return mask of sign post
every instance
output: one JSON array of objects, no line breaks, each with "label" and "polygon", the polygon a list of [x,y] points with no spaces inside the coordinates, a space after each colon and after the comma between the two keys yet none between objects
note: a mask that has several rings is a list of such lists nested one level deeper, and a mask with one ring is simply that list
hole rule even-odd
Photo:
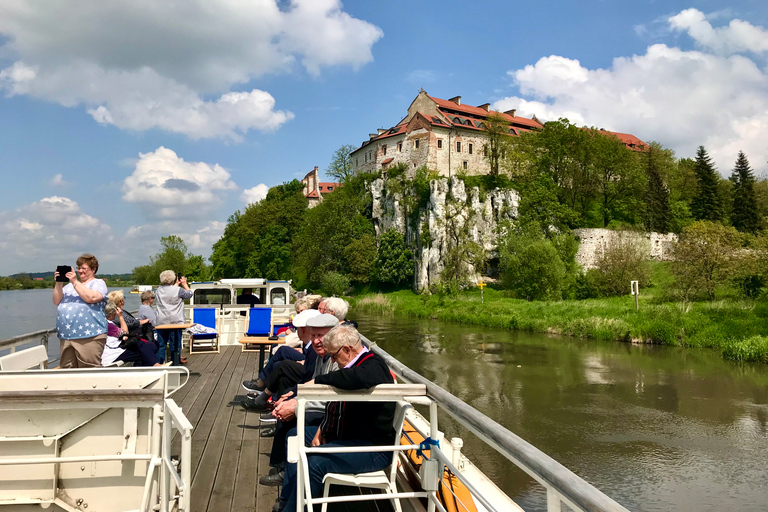
[{"label": "sign post", "polygon": [[484,302],[484,290],[483,290],[486,285],[481,279],[479,283],[476,285],[480,288],[481,292],[481,304],[485,303]]},{"label": "sign post", "polygon": [[636,308],[636,310],[639,310],[638,296],[639,294],[639,282],[637,281],[631,281],[631,294],[633,294]]}]

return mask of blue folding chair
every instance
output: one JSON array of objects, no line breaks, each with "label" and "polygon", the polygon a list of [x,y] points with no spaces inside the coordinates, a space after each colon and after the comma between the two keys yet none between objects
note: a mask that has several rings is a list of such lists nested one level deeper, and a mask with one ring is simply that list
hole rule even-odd
[{"label": "blue folding chair", "polygon": [[253,336],[268,337],[272,334],[270,333],[271,325],[271,308],[250,308],[249,313],[248,325],[245,334],[247,336]]},{"label": "blue folding chair", "polygon": [[[190,335],[190,353],[195,353],[208,352],[217,353],[220,351],[218,331],[214,333],[204,334],[194,334]],[[210,328],[217,329],[216,322],[217,308],[195,308],[193,311],[193,322]]]}]

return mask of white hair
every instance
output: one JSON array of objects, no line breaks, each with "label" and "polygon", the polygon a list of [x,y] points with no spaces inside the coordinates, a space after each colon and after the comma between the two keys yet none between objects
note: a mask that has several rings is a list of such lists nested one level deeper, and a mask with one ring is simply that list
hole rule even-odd
[{"label": "white hair", "polygon": [[354,347],[361,343],[362,343],[360,335],[353,325],[338,325],[330,330],[323,339],[323,345],[330,354],[338,351],[344,346]]},{"label": "white hair", "polygon": [[176,280],[176,273],[172,270],[166,270],[161,272],[159,278],[162,285],[171,285],[175,284]]},{"label": "white hair", "polygon": [[338,318],[340,322],[344,321],[348,312],[349,306],[348,302],[346,300],[336,297],[331,297],[326,299],[325,300],[325,308],[333,312],[332,314]]}]

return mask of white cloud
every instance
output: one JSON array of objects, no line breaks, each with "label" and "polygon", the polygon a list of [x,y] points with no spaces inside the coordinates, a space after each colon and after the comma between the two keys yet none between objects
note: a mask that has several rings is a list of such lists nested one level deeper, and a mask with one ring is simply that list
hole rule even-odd
[{"label": "white cloud", "polygon": [[543,121],[566,117],[573,122],[633,134],[646,141],[655,140],[675,150],[679,156],[693,157],[698,145],[704,145],[719,167],[721,173],[728,174],[733,166],[739,150],[743,150],[757,170],[768,158],[768,151],[764,138],[768,124],[768,74],[753,61],[742,55],[727,56],[699,51],[687,51],[661,44],[649,46],[645,54],[616,58],[609,69],[586,69],[579,61],[554,55],[540,59],[537,63],[509,73],[522,96],[510,96],[495,103],[493,108],[504,111],[515,107],[520,115],[535,115]]},{"label": "white cloud", "polygon": [[245,189],[241,195],[241,199],[244,203],[249,204],[256,203],[260,201],[266,197],[269,189],[270,188],[263,183],[249,189]]},{"label": "white cloud", "polygon": [[14,211],[0,211],[0,274],[4,275],[22,271],[34,271],[53,270],[52,260],[63,264],[67,262],[73,263],[79,254],[86,252],[94,253],[101,260],[103,255],[109,259],[108,253],[115,249],[111,227],[98,219],[84,212],[77,202],[65,197],[51,196],[24,206]]},{"label": "white cloud", "polygon": [[50,185],[56,187],[63,187],[69,185],[69,183],[64,180],[63,175],[59,173],[59,174],[54,175],[54,176],[50,181]]},{"label": "white cloud", "polygon": [[156,151],[140,155],[134,171],[123,183],[123,199],[129,202],[144,203],[150,207],[145,210],[151,217],[168,218],[196,218],[219,206],[222,200],[221,193],[239,188],[230,179],[230,174],[218,164],[210,165],[203,162],[186,162],[173,151],[161,146]]},{"label": "white cloud", "polygon": [[340,0],[293,0],[281,10],[278,0],[254,0],[246,3],[227,0],[204,0],[157,2],[146,0],[95,2],[84,0],[31,4],[25,0],[6,0],[0,3],[0,36],[7,37],[0,50],[15,62],[0,71],[0,90],[12,95],[21,94],[56,102],[69,107],[84,106],[96,121],[125,129],[144,130],[155,127],[197,138],[222,137],[236,140],[249,130],[273,130],[292,118],[292,113],[274,109],[274,98],[266,91],[233,92],[231,88],[267,74],[290,72],[298,59],[309,73],[317,75],[323,67],[345,65],[356,68],[372,60],[371,47],[383,34],[378,27],[343,12]]},{"label": "white cloud", "polygon": [[731,20],[727,27],[714,28],[701,11],[693,8],[685,10],[674,16],[670,17],[668,21],[671,29],[686,32],[700,47],[725,55],[742,52],[750,52],[757,53],[768,52],[768,30],[753,25],[748,22],[738,19]]}]

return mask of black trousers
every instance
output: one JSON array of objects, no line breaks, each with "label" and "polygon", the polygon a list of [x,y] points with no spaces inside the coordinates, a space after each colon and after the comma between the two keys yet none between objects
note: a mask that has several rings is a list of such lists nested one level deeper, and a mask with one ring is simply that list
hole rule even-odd
[{"label": "black trousers", "polygon": [[[270,466],[276,466],[283,464],[287,461],[287,435],[290,430],[296,428],[297,422],[295,418],[286,422],[278,421],[270,455]],[[319,426],[325,414],[319,411],[313,411],[305,413],[305,426]]]},{"label": "black trousers", "polygon": [[273,392],[273,396],[275,400],[279,399],[283,394],[301,382],[304,377],[305,369],[304,365],[294,361],[284,360],[279,363],[269,375],[265,383],[266,388]]}]

